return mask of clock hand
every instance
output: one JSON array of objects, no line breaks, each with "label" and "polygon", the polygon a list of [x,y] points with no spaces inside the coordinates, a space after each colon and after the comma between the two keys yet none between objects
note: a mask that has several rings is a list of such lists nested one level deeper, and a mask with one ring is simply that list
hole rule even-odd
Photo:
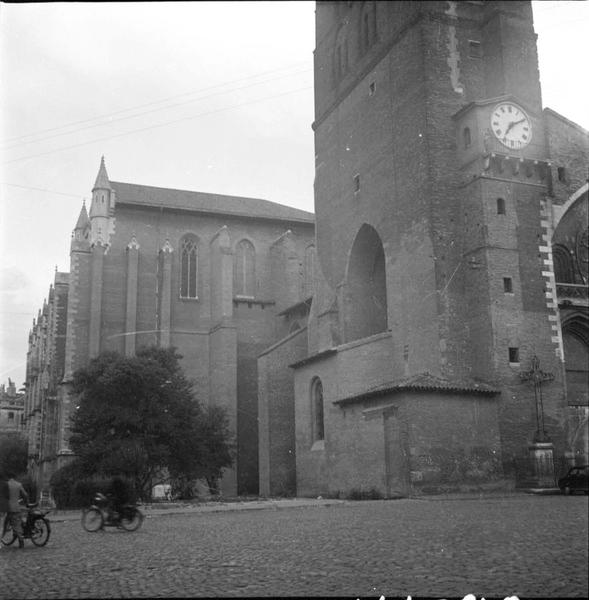
[{"label": "clock hand", "polygon": [[525,118],[523,118],[518,121],[514,121],[510,123],[509,124],[506,130],[505,134],[506,134],[516,125],[520,123],[525,121]]}]

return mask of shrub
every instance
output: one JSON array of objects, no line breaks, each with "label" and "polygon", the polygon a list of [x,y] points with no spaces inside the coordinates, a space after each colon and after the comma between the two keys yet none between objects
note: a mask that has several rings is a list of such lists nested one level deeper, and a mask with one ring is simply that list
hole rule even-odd
[{"label": "shrub", "polygon": [[[77,509],[86,507],[90,505],[97,491],[105,493],[109,491],[112,481],[111,477],[93,475],[88,477],[82,469],[80,463],[75,461],[53,473],[50,482],[52,495],[58,509]],[[127,478],[121,477],[130,501],[136,501],[135,489],[132,481]]]}]

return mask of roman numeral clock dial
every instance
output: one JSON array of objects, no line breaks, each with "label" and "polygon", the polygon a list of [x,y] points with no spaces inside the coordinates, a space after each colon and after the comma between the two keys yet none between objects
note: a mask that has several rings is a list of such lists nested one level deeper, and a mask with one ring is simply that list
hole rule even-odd
[{"label": "roman numeral clock dial", "polygon": [[496,106],[491,115],[491,127],[494,135],[505,147],[512,149],[519,149],[523,148],[529,144],[532,138],[532,125],[530,119],[522,108],[513,103],[505,102]]}]

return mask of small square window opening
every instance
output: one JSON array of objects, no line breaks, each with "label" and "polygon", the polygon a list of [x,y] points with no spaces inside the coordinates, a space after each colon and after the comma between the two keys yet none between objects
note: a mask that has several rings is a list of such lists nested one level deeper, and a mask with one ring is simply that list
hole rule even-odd
[{"label": "small square window opening", "polygon": [[502,198],[497,198],[497,214],[501,214],[502,215],[506,214],[505,205],[505,200]]},{"label": "small square window opening", "polygon": [[512,363],[519,363],[519,348],[515,347],[509,347],[508,352],[509,350],[509,362]]},{"label": "small square window opening", "polygon": [[469,127],[465,127],[463,131],[463,143],[464,149],[468,149],[471,145],[472,142],[471,137],[471,132]]},{"label": "small square window opening", "polygon": [[469,52],[469,57],[474,58],[482,58],[482,49],[481,42],[477,40],[468,40]]},{"label": "small square window opening", "polygon": [[513,293],[513,287],[512,278],[508,277],[504,277],[503,280],[504,293]]},{"label": "small square window opening", "polygon": [[558,167],[557,170],[558,178],[559,182],[566,182],[566,171],[565,167]]}]

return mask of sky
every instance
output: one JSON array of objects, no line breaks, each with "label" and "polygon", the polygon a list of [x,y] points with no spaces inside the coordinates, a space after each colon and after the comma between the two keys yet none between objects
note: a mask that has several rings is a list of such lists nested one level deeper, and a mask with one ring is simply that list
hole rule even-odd
[{"label": "sky", "polygon": [[[69,240],[84,198],[89,201],[102,154],[112,181],[262,198],[313,212],[314,145],[312,128],[313,98],[314,2],[255,2],[46,3],[0,4],[0,315],[0,384],[12,379],[19,387],[24,383],[28,334],[57,271],[69,271]],[[560,1],[533,2],[544,104],[589,130],[589,79],[582,74],[587,54],[586,36],[589,25],[589,2]]]}]

